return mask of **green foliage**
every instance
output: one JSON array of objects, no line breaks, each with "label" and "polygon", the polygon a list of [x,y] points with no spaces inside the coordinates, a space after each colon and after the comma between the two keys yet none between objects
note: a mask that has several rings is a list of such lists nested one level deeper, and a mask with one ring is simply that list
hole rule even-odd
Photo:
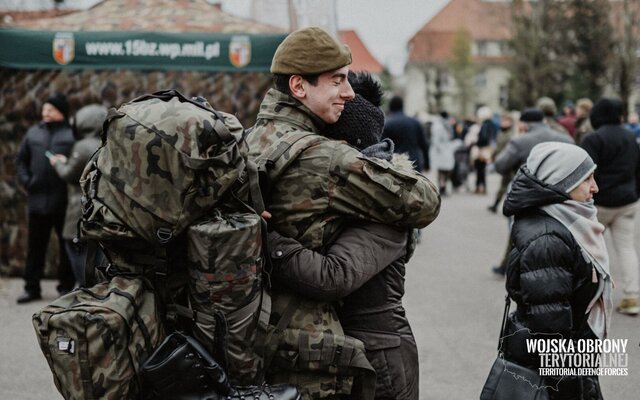
[{"label": "green foliage", "polygon": [[572,70],[570,85],[565,95],[574,99],[584,97],[596,99],[602,95],[604,88],[609,80],[607,74],[611,58],[613,46],[613,28],[609,18],[610,5],[608,0],[570,0],[569,5],[571,16],[567,21],[568,29],[572,34],[572,38],[567,45],[568,54],[571,58],[572,62],[570,66]]},{"label": "green foliage", "polygon": [[563,55],[562,45],[565,41],[568,34],[563,27],[566,23],[564,15],[566,3],[549,0],[542,0],[531,3],[525,3],[520,0],[514,0],[512,8],[513,35],[510,43],[513,56],[510,67],[511,73],[511,81],[509,85],[509,107],[521,109],[528,106],[532,106],[539,97],[548,96],[558,100],[562,95],[567,76],[567,62]]},{"label": "green foliage", "polygon": [[[615,61],[613,71],[613,77],[617,91],[625,105],[629,105],[629,100],[636,78],[638,67],[638,58],[636,54],[636,50],[640,45],[640,4],[635,0],[623,0],[622,28],[618,39],[614,47]],[[629,107],[625,107],[625,112],[628,108]]]},{"label": "green foliage", "polygon": [[458,88],[457,94],[459,105],[459,115],[466,115],[469,103],[472,99],[474,94],[474,88],[473,83],[474,71],[471,53],[471,48],[472,38],[468,31],[459,28],[455,33],[453,45],[453,58],[449,65],[452,74]]},{"label": "green foliage", "polygon": [[559,102],[565,99],[576,99],[582,97],[594,99],[602,95],[604,88],[608,81],[609,62],[613,46],[613,32],[609,15],[610,6],[608,0],[542,0],[526,3],[521,0],[515,0],[512,5],[513,19],[513,34],[511,42],[513,57],[511,65],[512,80],[510,84],[510,106],[520,108],[534,104],[535,100],[542,96],[548,96]]}]

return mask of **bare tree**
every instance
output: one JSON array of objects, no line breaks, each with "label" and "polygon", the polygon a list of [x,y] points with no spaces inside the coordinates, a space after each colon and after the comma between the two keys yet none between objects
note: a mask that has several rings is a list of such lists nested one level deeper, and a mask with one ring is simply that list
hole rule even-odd
[{"label": "bare tree", "polygon": [[610,61],[614,44],[614,33],[610,17],[610,4],[608,0],[570,0],[567,4],[567,18],[565,24],[566,29],[571,35],[566,47],[571,64],[569,67],[571,72],[569,82],[570,86],[565,94],[572,98],[586,97],[596,99],[601,96],[609,80],[608,74],[612,65]]},{"label": "bare tree", "polygon": [[565,30],[562,26],[566,24],[565,15],[565,3],[552,0],[540,0],[536,2],[526,2],[522,0],[515,0],[512,4],[512,37],[510,44],[513,54],[510,65],[511,79],[509,86],[509,106],[513,108],[521,108],[533,105],[540,96],[549,96],[557,100],[562,97],[568,72],[566,55],[562,51],[563,44],[567,41]]},{"label": "bare tree", "polygon": [[625,117],[628,110],[629,101],[635,85],[638,66],[638,50],[640,43],[638,38],[639,32],[638,24],[640,23],[640,8],[636,2],[632,5],[630,0],[624,0],[623,9],[623,28],[621,33],[621,37],[617,42],[615,48],[617,63],[615,74],[618,88],[621,99],[625,105]]},{"label": "bare tree", "polygon": [[471,36],[467,30],[460,29],[456,31],[453,44],[453,58],[449,64],[454,79],[457,87],[457,97],[459,105],[459,115],[467,115],[468,106],[474,95],[474,89],[473,82],[474,72],[473,63],[471,55]]},{"label": "bare tree", "polygon": [[[509,98],[511,106],[520,107],[533,104],[538,97],[550,96],[558,102],[564,99],[573,99],[584,97],[595,99],[602,95],[604,89],[610,79],[609,74],[612,66],[610,61],[613,47],[613,30],[610,18],[610,4],[608,0],[539,0],[535,2],[526,2],[522,0],[514,0],[512,8],[513,14],[513,33],[511,44],[514,56],[511,65],[512,79]],[[628,69],[630,64],[626,63],[624,68]]]}]

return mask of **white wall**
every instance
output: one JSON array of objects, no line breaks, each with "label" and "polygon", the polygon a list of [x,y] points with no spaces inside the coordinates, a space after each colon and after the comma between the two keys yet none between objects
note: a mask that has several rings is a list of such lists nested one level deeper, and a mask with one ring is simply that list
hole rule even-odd
[{"label": "white wall", "polygon": [[[405,112],[410,115],[421,113],[436,113],[440,110],[429,110],[427,96],[428,90],[432,93],[435,89],[433,82],[435,67],[421,67],[414,65],[407,65],[405,72],[405,76],[402,82],[405,104]],[[500,103],[501,87],[506,88],[509,77],[509,71],[504,66],[484,66],[478,68],[479,72],[474,79],[475,89],[475,96],[468,106],[467,112],[471,114],[475,111],[474,107],[481,104],[490,106],[494,111],[499,112],[503,110]],[[457,115],[460,108],[457,96],[457,87],[453,78],[450,74],[446,84],[442,86],[443,97],[442,102],[443,107],[452,114]],[[430,76],[431,81],[427,82],[426,74]]]},{"label": "white wall", "polygon": [[406,69],[403,83],[404,89],[404,109],[406,114],[413,116],[428,112],[428,108],[426,95],[427,89],[425,74],[424,70],[415,66],[408,65]]}]

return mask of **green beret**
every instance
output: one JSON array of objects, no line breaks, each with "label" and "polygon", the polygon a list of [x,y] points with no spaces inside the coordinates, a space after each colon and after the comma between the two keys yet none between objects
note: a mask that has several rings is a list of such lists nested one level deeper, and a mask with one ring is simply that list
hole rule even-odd
[{"label": "green beret", "polygon": [[295,31],[288,35],[278,47],[273,58],[270,71],[275,74],[294,75],[304,75],[319,74],[341,68],[352,63],[352,59],[349,47],[340,43],[328,33],[319,27],[310,27]]}]

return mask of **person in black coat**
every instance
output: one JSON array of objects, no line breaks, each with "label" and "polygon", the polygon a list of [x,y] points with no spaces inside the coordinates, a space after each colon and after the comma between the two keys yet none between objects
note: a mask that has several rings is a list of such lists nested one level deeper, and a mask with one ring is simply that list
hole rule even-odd
[{"label": "person in black coat", "polygon": [[590,113],[591,126],[596,130],[584,136],[580,144],[598,165],[595,175],[601,189],[594,197],[600,221],[607,227],[612,238],[613,248],[619,261],[621,276],[615,281],[620,283],[623,291],[623,300],[616,308],[618,312],[634,316],[640,314],[640,267],[636,250],[635,223],[640,205],[640,149],[636,144],[635,134],[623,127],[623,104],[620,100],[612,98],[601,98],[595,104]]},{"label": "person in black coat", "polygon": [[28,130],[20,146],[16,161],[17,165],[17,179],[28,195],[28,239],[26,264],[24,274],[25,283],[24,292],[16,299],[19,304],[30,302],[41,298],[40,280],[43,274],[46,252],[52,228],[56,232],[59,242],[58,291],[61,295],[73,289],[75,280],[64,246],[62,236],[67,200],[67,184],[59,178],[49,161],[48,157],[58,154],[69,156],[75,140],[68,119],[69,107],[65,96],[57,93],[47,99],[42,108],[42,121]]},{"label": "person in black coat", "polygon": [[[593,172],[597,167],[587,153],[576,145],[554,142],[537,144],[532,150],[525,165],[521,166],[514,179],[503,208],[505,216],[515,216],[511,236],[514,248],[510,254],[507,270],[506,287],[510,297],[517,305],[517,309],[509,316],[503,338],[502,349],[506,359],[529,368],[550,367],[541,363],[538,353],[528,351],[526,339],[603,339],[607,337],[611,311],[611,283],[608,258],[603,234],[604,226],[598,222],[592,198],[598,191]],[[597,376],[546,376],[545,381],[550,399],[602,400]]]},{"label": "person in black coat", "polygon": [[422,126],[418,120],[404,114],[403,109],[403,99],[395,95],[390,101],[389,106],[390,113],[385,122],[382,137],[391,139],[395,146],[395,153],[407,153],[410,160],[414,162],[415,169],[421,173],[425,168],[425,163],[429,156],[429,149],[424,135]]}]

